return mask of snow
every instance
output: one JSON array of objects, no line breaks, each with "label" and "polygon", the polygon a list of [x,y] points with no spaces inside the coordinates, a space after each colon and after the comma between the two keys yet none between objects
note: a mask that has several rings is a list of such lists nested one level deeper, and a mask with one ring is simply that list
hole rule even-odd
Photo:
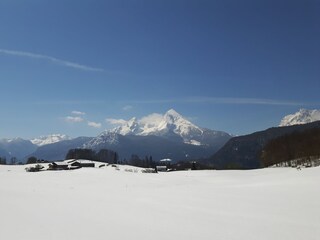
[{"label": "snow", "polygon": [[152,114],[149,116],[139,120],[135,117],[126,122],[124,122],[121,126],[114,129],[112,131],[122,135],[138,135],[142,136],[155,135],[161,135],[171,131],[181,136],[185,136],[189,135],[191,131],[196,131],[201,134],[203,131],[198,127],[187,120],[174,110],[170,108],[164,115],[156,114]]},{"label": "snow", "polygon": [[22,138],[18,137],[16,138],[9,139],[3,138],[5,139],[0,139],[0,142],[5,143],[19,142],[24,141]]},{"label": "snow", "polygon": [[171,162],[173,160],[171,159],[167,158],[165,159],[161,159],[160,162]]},{"label": "snow", "polygon": [[281,121],[279,126],[290,126],[300,124],[304,124],[309,123],[320,120],[320,110],[314,110],[300,109],[299,111],[293,114],[288,115],[284,117]]},{"label": "snow", "polygon": [[41,136],[41,137],[30,140],[32,143],[38,146],[41,146],[49,144],[55,143],[66,140],[71,140],[71,138],[69,136],[61,134],[53,134],[51,135],[45,136]]},{"label": "snow", "polygon": [[171,137],[173,133],[181,137],[185,143],[199,146],[200,145],[204,145],[198,140],[202,138],[204,131],[203,129],[195,125],[174,110],[170,109],[163,115],[155,113],[141,119],[133,118],[128,121],[122,122],[122,125],[111,130],[107,130],[103,135],[108,135],[108,133],[114,133],[119,134],[124,136],[128,135],[147,136],[153,135],[158,136],[169,136]]},{"label": "snow", "polygon": [[185,141],[186,144],[189,144],[199,146],[204,145],[200,142],[195,140],[191,140],[189,141]]},{"label": "snow", "polygon": [[105,143],[108,143],[112,145],[117,145],[119,142],[119,137],[117,133],[110,131],[104,131],[95,138],[94,138],[90,141],[82,146],[84,147],[82,148],[95,149],[95,146],[98,146]]},{"label": "snow", "polygon": [[174,240],[180,239],[187,240],[201,239],[248,240],[281,240],[285,239],[296,240],[300,239],[317,240],[320,235],[320,171],[319,167],[304,169],[300,171],[290,168],[274,168],[246,171],[185,171],[154,174],[137,171],[125,171],[131,166],[122,166],[116,169],[110,166],[102,168],[86,168],[70,171],[48,171],[33,173],[24,172],[25,166],[0,166],[0,227],[0,239],[13,240],[41,240],[46,239],[69,240],[105,239]]}]

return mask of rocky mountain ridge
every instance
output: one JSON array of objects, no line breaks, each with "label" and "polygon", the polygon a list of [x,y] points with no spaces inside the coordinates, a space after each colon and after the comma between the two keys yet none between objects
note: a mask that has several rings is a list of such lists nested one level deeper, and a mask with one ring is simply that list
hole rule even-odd
[{"label": "rocky mountain ridge", "polygon": [[318,121],[320,120],[320,110],[314,109],[315,110],[301,109],[298,112],[285,116],[281,121],[279,125],[280,127],[285,126],[299,125],[313,122]]}]

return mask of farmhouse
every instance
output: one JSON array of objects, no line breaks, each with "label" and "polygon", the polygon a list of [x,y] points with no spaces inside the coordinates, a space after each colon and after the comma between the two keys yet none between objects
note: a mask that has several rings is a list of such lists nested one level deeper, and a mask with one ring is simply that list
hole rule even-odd
[{"label": "farmhouse", "polygon": [[75,159],[67,161],[70,166],[75,167],[93,167],[93,168],[95,167],[95,163],[89,160],[80,160]]},{"label": "farmhouse", "polygon": [[95,163],[88,160],[73,160],[75,159],[67,161],[59,162],[53,162],[50,164],[49,165],[48,170],[71,170],[78,169],[84,167],[95,167]]},{"label": "farmhouse", "polygon": [[53,162],[49,164],[48,169],[49,170],[67,170],[69,169],[69,165],[67,163],[63,162]]},{"label": "farmhouse", "polygon": [[156,171],[159,172],[167,172],[167,166],[156,166]]},{"label": "farmhouse", "polygon": [[167,172],[169,167],[172,160],[170,159],[163,159],[159,161],[161,162],[160,163],[161,165],[156,166],[156,171],[159,172]]}]

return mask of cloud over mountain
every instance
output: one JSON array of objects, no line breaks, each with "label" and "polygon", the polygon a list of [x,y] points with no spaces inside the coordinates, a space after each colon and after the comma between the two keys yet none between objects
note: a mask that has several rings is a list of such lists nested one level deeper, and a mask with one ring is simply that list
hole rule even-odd
[{"label": "cloud over mountain", "polygon": [[95,122],[91,121],[88,121],[88,126],[95,128],[101,128],[102,124],[100,123]]},{"label": "cloud over mountain", "polygon": [[314,109],[315,110],[301,109],[299,111],[293,114],[290,114],[284,117],[281,121],[279,125],[280,126],[288,126],[302,124],[310,123],[315,121],[319,121],[320,119],[320,110]]}]

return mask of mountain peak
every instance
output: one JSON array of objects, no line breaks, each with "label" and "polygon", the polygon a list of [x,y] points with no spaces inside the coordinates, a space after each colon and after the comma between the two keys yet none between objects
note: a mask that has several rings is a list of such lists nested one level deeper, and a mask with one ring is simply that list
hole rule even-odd
[{"label": "mountain peak", "polygon": [[[123,152],[131,154],[135,151],[138,155],[139,151],[150,154],[157,156],[157,149],[161,149],[163,156],[174,153],[172,156],[179,154],[183,154],[183,158],[190,153],[192,154],[198,151],[202,154],[212,148],[212,153],[224,144],[232,137],[224,132],[201,128],[192,123],[172,108],[163,114],[155,113],[150,114],[141,118],[132,118],[127,121],[116,121],[122,123],[122,125],[110,130],[107,130],[96,137],[89,142],[83,145],[84,148],[99,149],[104,148],[108,148],[116,150],[124,147]],[[130,149],[135,148],[134,151]],[[174,150],[168,150],[172,148]]]},{"label": "mountain peak", "polygon": [[136,117],[133,117],[122,125],[108,132],[112,132],[117,133],[121,135],[134,135],[139,133],[140,129],[140,127],[138,121]]},{"label": "mountain peak", "polygon": [[71,140],[71,137],[68,136],[63,134],[50,134],[52,135],[43,136],[39,136],[41,137],[30,140],[32,143],[38,146],[41,146],[58,142],[66,140]]},{"label": "mountain peak", "polygon": [[176,122],[180,119],[184,119],[182,115],[181,115],[173,109],[171,109],[165,113],[164,116],[163,116],[166,121],[166,122],[171,124]]},{"label": "mountain peak", "polygon": [[203,136],[204,130],[201,128],[195,125],[185,118],[183,116],[173,109],[169,109],[165,114],[156,114],[158,113],[151,114],[141,119],[133,118],[126,122],[122,125],[112,130],[106,131],[111,133],[111,132],[125,136],[127,135],[148,136],[152,135],[159,136],[172,139],[173,138],[179,138],[185,143],[201,145],[200,143]]},{"label": "mountain peak", "polygon": [[130,128],[133,129],[137,126],[138,122],[136,117],[131,118],[129,121],[128,121],[126,125]]},{"label": "mountain peak", "polygon": [[290,114],[284,117],[281,121],[279,126],[281,127],[284,126],[288,126],[302,124],[310,123],[315,121],[319,121],[320,119],[320,110],[314,109],[315,110],[301,109],[299,111],[293,114]]},{"label": "mountain peak", "polygon": [[180,114],[173,109],[171,109],[167,111],[165,115],[169,115],[174,116],[182,117]]}]

